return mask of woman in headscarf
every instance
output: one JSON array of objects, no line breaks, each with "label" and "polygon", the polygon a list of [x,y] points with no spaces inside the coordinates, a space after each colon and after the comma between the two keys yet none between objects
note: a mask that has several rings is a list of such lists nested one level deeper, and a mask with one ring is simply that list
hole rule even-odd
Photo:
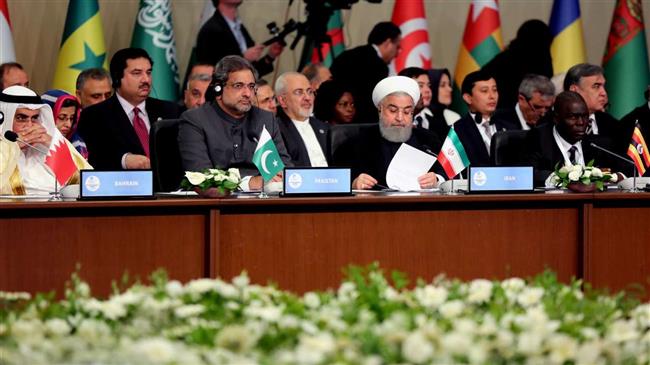
[{"label": "woman in headscarf", "polygon": [[52,109],[56,126],[59,131],[70,141],[75,148],[84,158],[88,159],[88,151],[85,143],[82,138],[78,135],[77,130],[81,107],[80,103],[75,96],[69,94],[62,90],[54,89],[46,92],[41,96],[42,100],[49,105]]},{"label": "woman in headscarf", "polygon": [[351,91],[341,82],[334,80],[328,80],[321,84],[316,95],[314,107],[314,116],[318,119],[333,125],[351,123],[356,115],[356,110],[353,97]]},{"label": "woman in headscarf", "polygon": [[[66,175],[67,179],[59,185],[78,183],[79,177],[78,170],[92,168],[87,162],[63,136],[55,126],[53,114],[49,105],[42,103],[41,99],[33,90],[20,86],[12,86],[0,92],[0,117],[4,121],[0,126],[1,136],[10,130],[13,137],[0,139],[0,194],[33,195],[46,195],[54,190],[55,182],[55,176],[50,166],[55,166],[60,172],[57,176],[59,181]],[[12,142],[8,140],[16,136],[25,142],[29,143],[33,148],[21,142]],[[52,162],[51,158],[55,158],[57,163]],[[72,167],[72,171],[67,168]]]},{"label": "woman in headscarf", "polygon": [[447,68],[441,69],[433,69],[429,70],[429,76],[432,94],[431,102],[429,108],[435,118],[449,126],[453,125],[456,121],[460,119],[460,115],[448,108],[452,102],[452,91],[451,76]]}]

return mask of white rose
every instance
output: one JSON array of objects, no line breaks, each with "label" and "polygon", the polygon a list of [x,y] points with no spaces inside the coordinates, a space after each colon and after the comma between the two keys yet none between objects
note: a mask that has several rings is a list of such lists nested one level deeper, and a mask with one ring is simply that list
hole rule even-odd
[{"label": "white rose", "polygon": [[222,171],[218,169],[208,169],[209,173],[213,175],[217,175],[222,173]]},{"label": "white rose", "polygon": [[54,318],[47,321],[45,324],[46,327],[49,332],[57,336],[61,336],[66,335],[70,333],[70,327],[66,321],[58,318]]},{"label": "white rose", "polygon": [[133,344],[132,349],[133,353],[144,356],[150,362],[159,364],[166,363],[173,360],[175,352],[172,342],[162,338],[150,338],[141,340]]},{"label": "white rose", "polygon": [[415,297],[419,301],[421,305],[431,308],[435,308],[439,306],[446,301],[448,295],[448,291],[443,287],[438,287],[430,285],[425,286],[420,288],[416,288],[414,292]]},{"label": "white rose", "polygon": [[413,363],[422,363],[431,359],[434,353],[434,349],[431,343],[421,332],[417,331],[417,332],[412,333],[406,338],[402,344],[402,354],[407,361]]},{"label": "white rose", "polygon": [[219,173],[221,174],[218,174],[214,175],[213,180],[216,182],[220,182],[227,179],[226,175]]},{"label": "white rose", "polygon": [[469,286],[469,294],[467,298],[469,302],[474,303],[482,303],[487,301],[491,298],[493,284],[488,280],[482,279],[478,279],[472,281]]},{"label": "white rose", "polygon": [[563,166],[559,169],[560,174],[561,173],[568,173],[572,168],[572,166],[567,165],[565,165]]},{"label": "white rose", "polygon": [[196,172],[186,171],[185,176],[192,185],[199,185],[205,181],[205,176],[204,174],[200,172]]},{"label": "white rose", "polygon": [[320,306],[320,300],[317,294],[312,292],[309,292],[304,295],[303,300],[304,303],[307,307],[312,308],[316,308]]},{"label": "white rose", "polygon": [[544,293],[544,289],[535,287],[530,288],[525,288],[517,297],[517,301],[521,306],[525,307],[529,307],[538,303],[542,297]]},{"label": "white rose", "polygon": [[256,341],[256,337],[247,327],[240,325],[231,325],[223,328],[216,337],[215,342],[219,347],[224,348],[237,353],[243,353],[249,351],[254,345]]},{"label": "white rose", "polygon": [[571,360],[575,358],[578,348],[577,342],[572,338],[566,335],[562,334],[555,334],[547,341],[547,345],[550,350],[549,356],[552,361],[557,364],[561,364],[568,360]]},{"label": "white rose", "polygon": [[617,343],[629,341],[637,339],[640,335],[636,329],[633,321],[617,320],[609,328],[606,337],[610,340]]},{"label": "white rose", "polygon": [[202,305],[194,304],[192,305],[184,305],[175,309],[174,314],[179,318],[186,318],[198,316],[199,314],[203,313],[205,309]]},{"label": "white rose", "polygon": [[250,280],[246,272],[243,272],[232,280],[233,285],[237,287],[242,288],[248,286],[250,282]]},{"label": "white rose", "polygon": [[596,167],[594,167],[591,172],[591,175],[595,177],[602,177],[603,175],[602,170]]},{"label": "white rose", "polygon": [[167,282],[165,286],[166,293],[173,297],[180,296],[183,292],[183,288],[182,284],[178,281],[177,280],[174,280]]},{"label": "white rose", "polygon": [[591,177],[592,173],[592,171],[587,169],[584,172],[583,176],[587,178]]},{"label": "white rose", "polygon": [[229,175],[238,178],[236,179],[241,179],[241,176],[239,170],[236,168],[229,168],[227,172],[228,172]]},{"label": "white rose", "polygon": [[186,286],[186,290],[190,293],[201,294],[217,288],[214,281],[210,279],[202,278],[204,279],[198,279],[190,281]]},{"label": "white rose", "polygon": [[590,341],[582,344],[578,349],[575,356],[576,364],[582,365],[583,364],[596,364],[601,354],[602,346],[596,341]]},{"label": "white rose", "polygon": [[610,175],[610,179],[609,181],[613,183],[617,182],[618,180],[618,175],[615,173],[614,173]]},{"label": "white rose", "polygon": [[580,178],[582,174],[582,171],[576,170],[572,170],[568,175],[569,180],[572,181],[578,181]]},{"label": "white rose", "polygon": [[539,334],[531,332],[525,332],[520,334],[517,340],[517,350],[523,354],[528,355],[534,355],[539,354],[543,351],[543,347],[541,346],[543,339]]},{"label": "white rose", "polygon": [[464,303],[458,300],[453,300],[445,303],[440,306],[439,310],[443,317],[448,318],[452,318],[456,317],[461,314],[465,307]]}]

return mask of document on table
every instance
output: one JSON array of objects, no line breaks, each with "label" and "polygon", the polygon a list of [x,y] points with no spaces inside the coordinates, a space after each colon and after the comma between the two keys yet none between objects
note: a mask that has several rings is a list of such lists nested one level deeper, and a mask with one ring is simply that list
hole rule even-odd
[{"label": "document on table", "polygon": [[389,165],[386,176],[386,180],[388,187],[402,191],[420,190],[421,189],[417,179],[428,172],[437,159],[434,156],[419,150],[403,142],[394,156]]}]

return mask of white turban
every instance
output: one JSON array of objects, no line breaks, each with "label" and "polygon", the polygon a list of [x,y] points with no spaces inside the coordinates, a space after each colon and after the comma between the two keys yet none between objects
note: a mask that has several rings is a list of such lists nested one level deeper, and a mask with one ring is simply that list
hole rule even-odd
[{"label": "white turban", "polygon": [[412,97],[414,105],[420,100],[420,92],[418,84],[415,80],[404,76],[389,76],[378,83],[375,87],[372,94],[372,98],[374,105],[378,107],[381,101],[387,96],[396,92],[404,92]]}]

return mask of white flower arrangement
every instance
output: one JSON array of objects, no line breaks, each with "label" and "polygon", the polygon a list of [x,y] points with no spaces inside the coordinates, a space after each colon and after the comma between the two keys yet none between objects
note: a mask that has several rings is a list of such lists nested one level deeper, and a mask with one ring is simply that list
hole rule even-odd
[{"label": "white flower arrangement", "polygon": [[251,284],[245,273],[227,283],[219,279],[198,279],[185,284],[167,280],[163,272],[152,275],[152,286],[136,285],[105,300],[92,298],[87,286],[75,276],[64,300],[56,301],[52,296],[0,293],[0,346],[3,364],[294,364],[484,364],[650,364],[650,303],[641,304],[622,295],[608,296],[582,290],[582,281],[574,281],[568,285],[559,283],[554,274],[546,272],[528,281],[516,278],[499,281],[475,280],[469,283],[437,277],[430,284],[420,280],[414,289],[406,289],[404,276],[394,275],[392,286],[375,264],[367,268],[350,268],[347,279],[337,291],[309,292],[299,296],[270,287]]},{"label": "white flower arrangement", "polygon": [[181,183],[181,187],[187,190],[196,189],[205,191],[211,188],[217,188],[221,194],[237,189],[241,181],[242,180],[238,169],[234,168],[227,169],[229,170],[213,169],[206,169],[201,172],[186,171],[184,179]]},{"label": "white flower arrangement", "polygon": [[610,182],[615,183],[617,180],[617,175],[604,172],[599,168],[593,166],[594,160],[591,160],[586,166],[580,165],[573,165],[567,164],[561,167],[558,164],[551,176],[552,183],[557,187],[565,188],[571,184],[582,184],[587,185],[594,184],[598,190],[603,191],[605,182]]}]

